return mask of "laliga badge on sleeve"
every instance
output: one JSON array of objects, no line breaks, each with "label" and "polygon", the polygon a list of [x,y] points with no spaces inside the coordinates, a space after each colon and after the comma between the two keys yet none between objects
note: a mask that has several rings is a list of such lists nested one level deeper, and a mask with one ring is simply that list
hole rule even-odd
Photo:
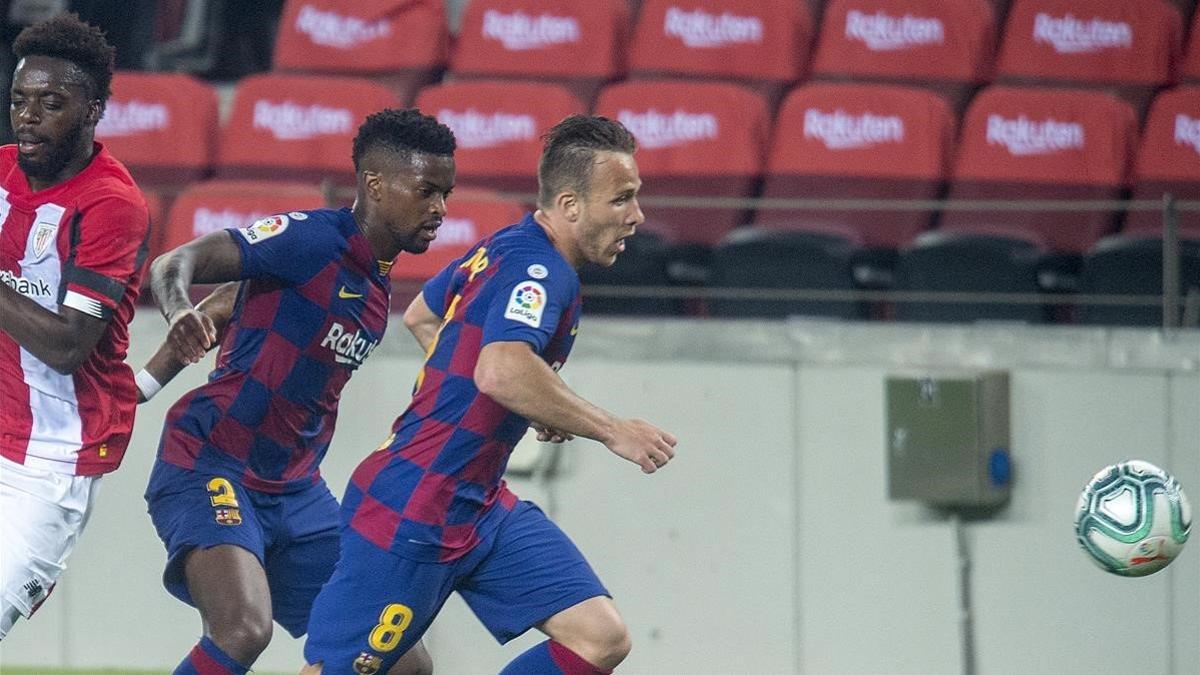
[{"label": "laliga badge on sleeve", "polygon": [[504,314],[505,318],[524,323],[534,328],[539,328],[546,303],[547,295],[543,285],[531,279],[517,284],[514,288]]},{"label": "laliga badge on sleeve", "polygon": [[288,227],[289,219],[287,215],[274,215],[259,220],[247,227],[237,230],[250,244],[255,244],[280,234]]}]

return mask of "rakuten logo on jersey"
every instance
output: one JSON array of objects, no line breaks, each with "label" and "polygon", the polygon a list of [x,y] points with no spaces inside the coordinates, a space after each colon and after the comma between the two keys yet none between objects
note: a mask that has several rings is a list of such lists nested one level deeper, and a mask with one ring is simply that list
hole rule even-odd
[{"label": "rakuten logo on jersey", "polygon": [[1083,126],[1079,123],[1058,121],[1051,118],[1037,122],[1032,121],[1022,115],[1014,119],[1007,119],[999,115],[989,115],[987,123],[986,141],[990,145],[1003,145],[1013,156],[1047,155],[1062,151],[1083,149],[1085,138]]},{"label": "rakuten logo on jersey", "polygon": [[453,247],[458,248],[466,247],[480,239],[475,223],[472,219],[446,217],[438,228],[437,237],[430,245],[431,248]]},{"label": "rakuten logo on jersey", "polygon": [[483,16],[482,37],[499,41],[508,51],[522,51],[545,48],[565,44],[579,42],[581,38],[581,27],[577,18],[542,14],[535,17],[520,11],[509,14],[494,10],[487,10]]},{"label": "rakuten logo on jersey", "polygon": [[361,329],[350,334],[342,324],[334,322],[319,346],[330,349],[334,352],[336,362],[349,365],[360,366],[379,342],[368,338],[363,335]]},{"label": "rakuten logo on jersey", "polygon": [[231,228],[242,228],[272,214],[256,212],[242,212],[226,209],[216,211],[200,206],[193,214],[193,236],[199,236],[220,230]]},{"label": "rakuten logo on jersey", "polygon": [[135,100],[125,102],[111,100],[107,103],[104,115],[96,126],[95,132],[97,137],[108,138],[132,135],[142,133],[159,131],[169,128],[170,116],[167,106],[161,103],[152,103]]},{"label": "rakuten logo on jersey", "polygon": [[827,113],[815,108],[806,109],[804,120],[804,138],[809,139],[820,139],[828,150],[847,150],[867,148],[886,143],[902,143],[904,139],[904,122],[899,116],[884,116],[867,113],[859,115],[851,115],[840,109]]},{"label": "rakuten logo on jersey", "polygon": [[1064,54],[1094,53],[1105,49],[1120,48],[1130,49],[1133,44],[1133,30],[1127,22],[1111,22],[1096,18],[1086,21],[1078,19],[1069,13],[1059,18],[1040,12],[1035,18],[1033,32],[1033,41],[1052,45],[1057,53]]},{"label": "rakuten logo on jersey", "polygon": [[45,280],[29,279],[15,275],[11,272],[7,270],[0,270],[0,282],[2,282],[17,292],[31,298],[48,298],[52,296],[53,290]]},{"label": "rakuten logo on jersey", "polygon": [[353,116],[349,110],[315,105],[301,106],[288,101],[277,103],[267,100],[258,100],[254,105],[253,129],[270,131],[276,140],[290,141],[311,139],[323,135],[346,135],[353,131]]},{"label": "rakuten logo on jersey", "polygon": [[762,19],[754,16],[740,16],[727,12],[717,15],[706,12],[702,9],[688,11],[672,6],[666,12],[664,22],[664,34],[669,37],[677,37],[688,48],[714,48],[737,44],[755,44],[763,42],[764,30]]},{"label": "rakuten logo on jersey", "polygon": [[468,149],[483,149],[496,147],[506,143],[532,140],[536,138],[536,122],[532,116],[525,114],[512,114],[499,111],[491,113],[482,113],[472,108],[461,112],[447,109],[438,110],[437,120],[449,127],[454,133],[459,148]]},{"label": "rakuten logo on jersey", "polygon": [[846,14],[845,29],[845,37],[849,40],[862,41],[870,51],[894,51],[920,46],[944,44],[945,38],[944,24],[940,19],[917,17],[907,14],[901,17],[891,16],[882,11],[869,15],[854,9]]},{"label": "rakuten logo on jersey", "polygon": [[691,113],[681,110],[670,113],[662,113],[654,109],[643,112],[636,112],[628,110],[620,110],[617,115],[618,120],[634,134],[640,146],[649,149],[658,149],[681,145],[691,142],[716,139],[719,133],[719,123],[715,116],[709,113]]},{"label": "rakuten logo on jersey", "polygon": [[365,43],[390,36],[391,29],[387,21],[381,19],[369,22],[357,17],[343,15],[330,11],[322,11],[306,4],[298,13],[295,26],[298,31],[308,36],[314,44],[346,50],[357,47]]},{"label": "rakuten logo on jersey", "polygon": [[1200,155],[1200,119],[1192,118],[1184,114],[1176,114],[1176,120],[1174,138],[1176,144],[1190,146]]}]

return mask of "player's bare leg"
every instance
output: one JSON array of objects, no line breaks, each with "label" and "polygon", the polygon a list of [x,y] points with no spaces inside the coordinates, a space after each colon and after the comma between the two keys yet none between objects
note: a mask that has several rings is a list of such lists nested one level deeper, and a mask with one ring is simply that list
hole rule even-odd
[{"label": "player's bare leg", "polygon": [[[431,657],[420,640],[402,656],[399,661],[388,670],[387,675],[432,675],[434,671]],[[322,669],[322,664],[310,665],[305,666],[301,671],[301,675],[321,675]]]},{"label": "player's bare leg", "polygon": [[238,546],[221,545],[206,549],[196,549],[189,553],[185,565],[185,575],[189,592],[203,619],[205,634],[229,657],[246,667],[252,664],[269,644],[272,634],[272,609],[270,592],[265,571],[254,554]]},{"label": "player's bare leg", "polygon": [[601,595],[586,600],[556,614],[537,627],[551,639],[521,654],[502,671],[501,675],[512,673],[609,673],[626,658],[631,648],[631,637],[612,600]]}]

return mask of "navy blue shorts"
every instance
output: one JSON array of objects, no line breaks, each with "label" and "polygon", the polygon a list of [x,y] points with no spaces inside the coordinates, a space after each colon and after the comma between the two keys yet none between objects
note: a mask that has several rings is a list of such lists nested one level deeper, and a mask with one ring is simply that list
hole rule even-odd
[{"label": "navy blue shorts", "polygon": [[347,527],[342,532],[342,553],[333,576],[315,600],[304,653],[308,664],[323,663],[324,675],[352,675],[374,667],[383,674],[422,637],[450,594],[457,590],[488,630],[502,644],[560,612],[590,598],[610,595],[574,544],[536,505],[521,500],[490,535],[463,557],[446,563],[414,561],[380,549]]},{"label": "navy blue shorts", "polygon": [[185,556],[194,548],[204,549],[226,544],[239,546],[255,554],[266,573],[271,595],[274,619],[295,637],[305,634],[314,598],[333,572],[339,552],[339,506],[323,480],[299,492],[278,495],[261,493],[244,487],[237,476],[186,470],[161,461],[156,461],[146,493],[149,514],[169,556],[162,582],[170,593],[193,607],[184,576]]}]

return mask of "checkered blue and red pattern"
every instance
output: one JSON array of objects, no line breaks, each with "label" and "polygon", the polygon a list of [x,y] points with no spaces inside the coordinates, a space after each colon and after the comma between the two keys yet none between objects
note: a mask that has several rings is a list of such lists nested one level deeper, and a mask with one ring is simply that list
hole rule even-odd
[{"label": "checkered blue and red pattern", "polygon": [[527,341],[538,355],[557,370],[570,353],[581,308],[579,275],[553,247],[541,226],[528,217],[482,241],[427,283],[422,294],[430,309],[446,318],[422,369],[409,407],[395,422],[391,439],[356,468],[343,501],[343,516],[349,526],[378,547],[416,560],[449,561],[465,555],[499,518],[489,516],[511,509],[517,499],[501,479],[512,449],[528,429],[529,420],[507,410],[478,391],[472,378],[481,348],[492,341]]},{"label": "checkered blue and red pattern", "polygon": [[390,283],[348,209],[323,209],[275,216],[243,229],[228,230],[242,251],[243,284],[214,369],[207,383],[185,395],[169,410],[159,450],[159,459],[185,469],[239,475],[246,487],[268,493],[288,493],[313,484],[332,437],[341,389],[382,337],[388,320]]}]

